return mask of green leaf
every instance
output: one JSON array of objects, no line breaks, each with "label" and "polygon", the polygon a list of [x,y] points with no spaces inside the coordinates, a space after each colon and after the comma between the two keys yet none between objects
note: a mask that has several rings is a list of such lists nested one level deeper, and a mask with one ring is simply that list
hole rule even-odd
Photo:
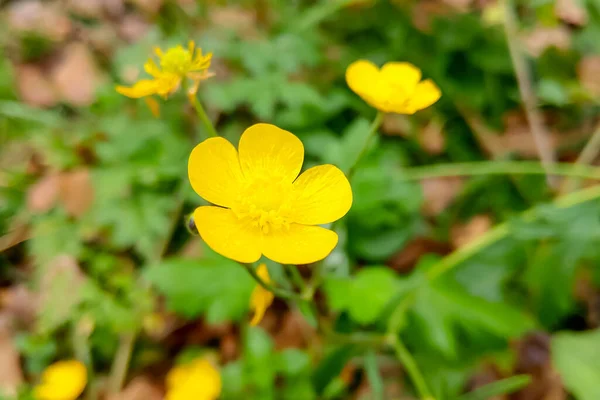
[{"label": "green leaf", "polygon": [[520,311],[507,304],[490,302],[482,298],[471,295],[458,285],[444,281],[419,289],[414,307],[411,312],[416,323],[417,330],[412,330],[411,334],[424,339],[434,348],[451,358],[458,357],[460,331],[472,338],[476,338],[481,332],[504,340],[518,336],[531,329],[534,325],[532,320]]},{"label": "green leaf", "polygon": [[146,272],[146,278],[166,297],[168,308],[184,316],[192,318],[205,314],[209,323],[217,323],[232,320],[241,320],[247,313],[250,294],[256,284],[243,268],[236,263],[218,255],[214,255],[198,260],[173,258],[151,267]]},{"label": "green leaf", "polygon": [[458,400],[485,400],[499,396],[513,393],[527,386],[531,381],[531,377],[528,375],[517,375],[511,377],[490,383],[460,397]]},{"label": "green leaf", "polygon": [[244,343],[244,374],[248,381],[256,390],[261,395],[256,398],[273,398],[274,386],[274,382],[276,375],[276,364],[275,355],[273,349],[274,345],[272,340],[267,333],[257,327],[250,327],[247,331]]},{"label": "green leaf", "polygon": [[276,360],[277,370],[282,372],[285,376],[296,376],[310,371],[310,358],[306,353],[298,349],[289,348],[291,349],[286,349],[276,355]]},{"label": "green leaf", "polygon": [[373,398],[378,399],[384,399],[384,384],[382,378],[380,374],[379,367],[377,361],[377,357],[376,353],[372,349],[366,355],[364,365],[367,376],[371,389],[373,393]]},{"label": "green leaf", "polygon": [[357,322],[363,324],[369,324],[375,322],[381,314],[385,307],[393,297],[397,295],[401,287],[399,279],[393,271],[386,267],[368,267],[360,270],[355,276],[348,278],[329,278],[325,283],[325,290],[327,294],[329,303],[332,309],[339,311],[347,311],[352,319]]},{"label": "green leaf", "polygon": [[355,345],[346,345],[344,346],[338,347],[331,351],[319,364],[316,368],[313,374],[312,379],[315,389],[318,393],[322,393],[335,378],[339,375],[346,364],[357,352]]},{"label": "green leaf", "polygon": [[548,79],[544,79],[539,82],[537,89],[537,94],[540,100],[550,105],[559,106],[563,106],[568,104],[570,100],[568,91],[565,88],[561,83],[554,80]]},{"label": "green leaf", "polygon": [[600,398],[600,348],[600,329],[588,332],[576,333],[561,333],[554,336],[551,343],[553,363],[561,375],[564,384],[574,396],[578,400],[596,400]]}]

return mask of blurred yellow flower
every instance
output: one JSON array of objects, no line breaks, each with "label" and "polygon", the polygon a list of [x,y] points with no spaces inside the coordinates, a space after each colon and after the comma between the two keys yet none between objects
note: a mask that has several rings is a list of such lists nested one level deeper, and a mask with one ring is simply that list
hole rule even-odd
[{"label": "blurred yellow flower", "polygon": [[166,380],[167,391],[165,400],[213,400],[218,398],[221,392],[222,386],[221,377],[217,369],[206,359],[200,358],[186,364],[175,366],[168,374]]},{"label": "blurred yellow flower", "polygon": [[184,79],[190,79],[192,83],[190,90],[190,94],[195,94],[199,85],[200,81],[208,78],[213,75],[207,71],[211,64],[212,52],[203,56],[201,48],[195,48],[194,42],[190,41],[187,50],[180,45],[171,48],[164,52],[159,48],[155,48],[154,50],[159,59],[159,66],[151,57],[144,65],[144,70],[154,79],[142,79],[135,83],[132,87],[118,86],[116,88],[117,92],[128,97],[135,98],[140,98],[157,94],[165,98],[178,90]]},{"label": "blurred yellow flower", "polygon": [[[254,314],[250,324],[253,326],[257,325],[263,318],[267,308],[272,304],[274,297],[273,293],[259,285],[257,285],[252,292],[250,300],[250,307]],[[257,274],[266,284],[271,282],[267,267],[263,262],[257,267]]]},{"label": "blurred yellow flower", "polygon": [[231,143],[220,137],[207,139],[195,147],[189,158],[188,173],[192,188],[202,197],[216,206],[201,206],[194,211],[194,220],[200,236],[213,250],[224,256],[243,263],[255,262],[263,255],[277,262],[287,264],[309,264],[325,258],[337,244],[338,238],[335,232],[315,225],[327,224],[344,216],[352,205],[352,193],[350,185],[343,172],[333,165],[315,166],[299,175],[303,163],[304,149],[302,142],[294,135],[273,125],[261,123],[250,127],[242,134],[237,151]]},{"label": "blurred yellow flower", "polygon": [[85,366],[80,362],[76,360],[66,360],[57,362],[46,368],[42,375],[40,383],[34,389],[34,395],[37,400],[73,400],[77,399],[84,389],[87,383],[87,371]]},{"label": "blurred yellow flower", "polygon": [[381,69],[371,62],[366,60],[358,60],[350,65],[346,71],[346,80],[350,88],[371,106],[381,111],[403,114],[412,114],[433,104],[442,96],[438,87],[430,80],[421,81],[421,71],[412,64],[404,62],[391,62],[384,64]]}]

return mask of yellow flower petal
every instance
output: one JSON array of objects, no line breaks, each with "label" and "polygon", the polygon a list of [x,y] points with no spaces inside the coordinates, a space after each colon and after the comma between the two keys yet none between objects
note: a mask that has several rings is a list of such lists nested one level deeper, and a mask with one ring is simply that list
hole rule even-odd
[{"label": "yellow flower petal", "polygon": [[405,98],[413,94],[421,78],[421,70],[409,63],[403,62],[387,62],[382,68],[380,72],[380,78],[384,84],[392,87],[396,91],[395,96],[399,98],[402,93]]},{"label": "yellow flower petal", "polygon": [[263,236],[262,251],[266,257],[276,262],[283,264],[309,264],[324,259],[333,250],[337,243],[338,237],[336,233],[330,230],[315,226],[311,226],[296,224],[291,224],[288,230],[282,230],[277,232],[277,234],[268,234]]},{"label": "yellow flower petal", "polygon": [[160,116],[160,104],[154,98],[150,97],[147,97],[144,99],[148,107],[155,118],[159,118]]},{"label": "yellow flower petal", "polygon": [[167,389],[166,400],[187,400],[191,399],[204,400],[213,400],[219,397],[222,388],[222,384],[220,375],[217,369],[207,360],[200,358],[186,364],[176,366],[171,370],[167,376]]},{"label": "yellow flower petal", "polygon": [[252,126],[245,130],[240,139],[238,149],[241,168],[247,180],[254,180],[293,182],[301,170],[304,156],[304,148],[302,142],[293,134],[270,124],[260,123]]},{"label": "yellow flower petal", "polygon": [[224,256],[239,262],[248,263],[257,261],[261,255],[261,233],[259,229],[240,222],[231,210],[212,206],[204,206],[197,208],[194,212],[194,218],[196,226],[200,235],[210,248],[216,252]]},{"label": "yellow flower petal", "polygon": [[316,225],[329,223],[339,219],[345,215],[349,210],[352,204],[352,191],[348,180],[342,171],[332,165],[321,165],[309,169],[302,173],[294,183],[293,216],[293,221],[297,223],[308,225]]},{"label": "yellow flower petal", "polygon": [[430,80],[425,80],[417,85],[415,92],[413,96],[408,102],[406,106],[406,113],[411,114],[428,107],[435,103],[441,96],[441,92],[439,88]]},{"label": "yellow flower petal", "polygon": [[346,70],[346,80],[349,87],[356,93],[360,95],[367,93],[372,89],[374,82],[378,79],[379,71],[378,67],[373,63],[367,60],[359,60],[352,63]]},{"label": "yellow flower petal", "polygon": [[189,158],[188,165],[188,173],[191,184],[196,193],[206,200],[214,204],[226,207],[230,207],[234,206],[242,188],[244,178],[240,168],[237,151],[230,142],[223,138],[218,137],[208,139],[197,145],[193,150]]},{"label": "yellow flower petal", "polygon": [[162,74],[161,70],[160,70],[153,59],[148,59],[148,60],[144,65],[144,70],[150,75],[155,78],[159,78]]},{"label": "yellow flower petal", "polygon": [[87,371],[85,366],[80,362],[76,360],[58,361],[51,365],[43,372],[40,384],[34,388],[34,395],[37,400],[75,400],[83,391],[87,383]]},{"label": "yellow flower petal", "polygon": [[[250,300],[250,307],[254,314],[252,319],[249,325],[256,326],[263,318],[267,308],[272,304],[274,297],[273,293],[265,289],[261,286],[257,285],[252,292]],[[267,267],[263,262],[257,267],[257,274],[264,282],[269,283],[271,282]]]},{"label": "yellow flower petal", "polygon": [[128,97],[133,98],[140,98],[158,93],[159,91],[160,82],[156,80],[140,80],[131,87],[120,86],[116,86],[116,91],[121,94]]},{"label": "yellow flower petal", "polygon": [[194,398],[201,399],[215,399],[220,395],[222,388],[222,384],[221,377],[217,369],[207,360],[203,359],[200,359],[193,362],[194,385],[200,388],[199,394],[202,395]]}]

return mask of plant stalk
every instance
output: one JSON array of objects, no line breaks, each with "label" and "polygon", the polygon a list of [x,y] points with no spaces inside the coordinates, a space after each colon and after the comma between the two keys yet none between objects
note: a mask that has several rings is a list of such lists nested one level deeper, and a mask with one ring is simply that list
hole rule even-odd
[{"label": "plant stalk", "polygon": [[210,138],[211,137],[215,137],[219,136],[215,129],[213,124],[204,109],[202,105],[195,94],[188,96],[190,102],[194,108],[198,116],[202,122]]}]

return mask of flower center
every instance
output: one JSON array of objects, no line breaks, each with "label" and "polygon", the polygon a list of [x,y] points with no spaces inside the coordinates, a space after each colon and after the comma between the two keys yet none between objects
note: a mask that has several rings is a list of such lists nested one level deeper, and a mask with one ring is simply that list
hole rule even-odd
[{"label": "flower center", "polygon": [[181,46],[177,46],[177,47],[169,49],[160,59],[160,65],[163,71],[179,75],[180,76],[185,75],[189,70],[192,63],[192,54]]},{"label": "flower center", "polygon": [[255,228],[260,229],[262,233],[267,234],[282,230],[288,230],[291,222],[289,217],[292,210],[290,200],[291,184],[269,181],[265,179],[255,179],[249,182],[239,195],[237,203],[232,209],[238,219]]}]

